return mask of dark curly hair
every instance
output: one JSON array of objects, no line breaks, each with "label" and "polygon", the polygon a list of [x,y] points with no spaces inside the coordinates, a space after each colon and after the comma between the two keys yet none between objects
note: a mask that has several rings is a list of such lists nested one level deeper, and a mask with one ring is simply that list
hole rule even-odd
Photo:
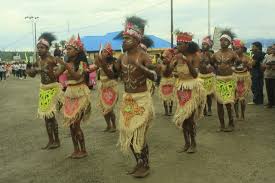
[{"label": "dark curly hair", "polygon": [[187,52],[188,53],[193,54],[199,51],[200,50],[198,44],[192,41],[192,42],[187,43],[186,53]]},{"label": "dark curly hair", "polygon": [[43,39],[45,39],[50,45],[51,46],[52,46],[52,42],[56,40],[56,36],[53,34],[49,32],[46,32],[42,33],[38,39],[38,40]]}]

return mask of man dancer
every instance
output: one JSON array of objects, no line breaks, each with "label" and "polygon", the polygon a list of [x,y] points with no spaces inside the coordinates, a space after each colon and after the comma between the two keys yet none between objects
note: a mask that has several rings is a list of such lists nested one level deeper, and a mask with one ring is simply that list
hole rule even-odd
[{"label": "man dancer", "polygon": [[146,137],[148,130],[152,123],[154,113],[151,96],[146,84],[147,77],[155,82],[157,80],[157,76],[155,72],[148,69],[148,67],[151,63],[149,55],[139,46],[144,33],[146,21],[136,16],[133,16],[126,19],[125,29],[123,33],[123,49],[125,53],[121,55],[117,62],[114,66],[113,70],[108,69],[106,63],[102,60],[103,71],[111,78],[114,78],[115,73],[121,73],[122,81],[124,82],[125,92],[123,95],[122,102],[120,108],[120,117],[119,122],[120,128],[119,144],[124,152],[130,149],[134,155],[137,163],[133,170],[128,173],[135,177],[146,177],[149,173],[149,152],[148,145],[146,141]]},{"label": "man dancer", "polygon": [[201,117],[206,101],[206,93],[203,87],[202,82],[198,77],[199,66],[200,62],[199,47],[196,43],[192,41],[192,33],[183,32],[177,32],[177,50],[178,52],[175,57],[173,65],[175,67],[175,71],[177,79],[176,84],[177,104],[177,108],[174,117],[175,122],[176,126],[183,130],[183,132],[185,143],[184,147],[182,147],[176,152],[180,153],[185,152],[189,153],[193,153],[197,152],[196,138],[196,120]]},{"label": "man dancer", "polygon": [[[251,60],[249,56],[245,55],[244,50],[245,52],[244,44],[241,40],[237,39],[236,39],[234,40],[233,41],[233,48],[235,52],[236,52],[238,56],[238,60],[235,63],[234,75],[236,76],[237,82],[236,91],[236,95],[234,107],[236,116],[237,119],[244,120],[245,116],[244,116],[246,105],[245,99],[251,89],[251,77],[249,71],[251,67]],[[241,105],[241,118],[239,115],[239,101]]]},{"label": "man dancer", "polygon": [[165,114],[166,116],[170,116],[172,115],[172,111],[174,99],[175,89],[175,80],[173,76],[173,71],[172,62],[173,58],[175,55],[175,50],[173,49],[168,49],[164,51],[162,55],[163,57],[163,63],[158,64],[157,68],[158,72],[161,77],[161,79],[159,87],[159,92],[160,96],[163,101],[164,108],[165,110]]},{"label": "man dancer", "polygon": [[[235,97],[236,80],[233,75],[232,67],[236,61],[237,57],[236,53],[229,48],[232,41],[235,36],[229,29],[224,29],[221,33],[220,41],[221,49],[213,55],[213,61],[216,71],[215,95],[217,101],[217,105],[218,113],[220,124],[219,132],[230,132],[234,130],[234,124],[232,112],[232,104],[234,103]],[[225,127],[224,116],[224,112],[223,105],[225,105],[227,109],[229,121],[229,124],[227,128]]]},{"label": "man dancer", "polygon": [[212,103],[212,99],[214,91],[214,86],[215,78],[214,69],[211,64],[212,63],[211,60],[212,54],[210,51],[211,48],[213,44],[213,41],[212,41],[210,36],[208,36],[204,38],[202,42],[201,59],[199,70],[200,70],[199,77],[204,80],[203,84],[206,91],[207,97],[207,108],[205,105],[204,111],[204,115],[207,116],[212,116],[212,109],[211,111]]},{"label": "man dancer", "polygon": [[43,33],[39,38],[37,45],[38,54],[40,58],[37,63],[34,64],[34,68],[27,69],[27,74],[31,77],[35,77],[36,73],[40,73],[41,77],[41,81],[39,99],[38,117],[45,119],[46,128],[49,140],[48,144],[41,149],[52,149],[60,147],[60,142],[58,134],[58,124],[55,117],[55,113],[58,107],[57,105],[61,93],[61,89],[59,83],[57,82],[57,78],[61,72],[56,72],[55,69],[57,66],[57,62],[56,58],[50,55],[49,50],[52,44],[52,41],[56,40],[55,36],[50,33]]}]

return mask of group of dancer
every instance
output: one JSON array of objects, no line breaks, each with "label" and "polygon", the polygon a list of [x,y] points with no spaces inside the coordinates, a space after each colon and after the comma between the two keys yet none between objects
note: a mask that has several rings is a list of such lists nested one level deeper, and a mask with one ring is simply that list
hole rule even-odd
[{"label": "group of dancer", "polygon": [[[224,30],[220,38],[221,50],[215,53],[211,51],[213,42],[209,36],[203,39],[201,51],[198,45],[192,41],[192,34],[184,32],[177,32],[177,47],[165,50],[162,55],[164,61],[156,65],[152,64],[147,48],[152,44],[144,34],[147,21],[137,16],[127,17],[122,37],[123,41],[123,52],[118,59],[113,57],[111,45],[107,44],[104,48],[100,48],[99,54],[95,58],[95,67],[91,68],[87,67],[87,61],[84,50],[84,46],[79,37],[72,37],[66,46],[68,61],[66,62],[59,58],[50,55],[49,49],[55,38],[51,33],[43,33],[39,38],[37,48],[40,59],[32,68],[27,70],[28,75],[33,77],[40,72],[41,79],[38,115],[45,120],[49,142],[43,149],[53,149],[60,146],[60,141],[58,135],[58,124],[55,117],[57,111],[61,109],[64,116],[64,124],[70,128],[74,150],[70,157],[75,159],[87,157],[84,135],[81,129],[80,124],[89,118],[92,104],[99,107],[107,124],[105,132],[116,132],[116,116],[114,108],[118,100],[118,77],[124,85],[124,89],[119,109],[119,135],[118,144],[123,152],[132,152],[137,164],[128,174],[137,177],[145,177],[150,173],[149,160],[149,149],[147,141],[147,135],[154,119],[154,110],[152,98],[152,87],[149,83],[156,82],[161,75],[159,90],[160,97],[163,101],[165,115],[172,116],[173,105],[177,105],[174,117],[175,125],[183,131],[184,143],[177,152],[195,153],[197,149],[196,140],[196,124],[198,119],[204,115],[212,115],[211,107],[213,94],[217,101],[218,114],[220,122],[220,127],[218,131],[225,132],[234,130],[232,107],[234,103],[237,117],[239,117],[238,108],[238,103],[241,102],[241,118],[244,119],[245,97],[250,88],[250,82],[249,70],[251,61],[244,53],[244,44],[239,40],[234,39],[234,34],[229,30]],[[99,88],[99,99],[96,105],[92,99],[90,91],[86,84],[86,74],[100,69],[101,79],[101,84]],[[68,79],[66,90],[63,92],[56,78],[65,73]],[[223,105],[226,106],[229,118],[229,125],[225,127]],[[233,45],[233,50],[228,46]]]}]

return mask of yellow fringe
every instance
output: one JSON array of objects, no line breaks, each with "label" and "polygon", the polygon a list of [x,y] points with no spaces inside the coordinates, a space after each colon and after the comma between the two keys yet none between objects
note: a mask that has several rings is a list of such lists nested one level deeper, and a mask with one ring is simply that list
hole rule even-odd
[{"label": "yellow fringe", "polygon": [[206,91],[206,95],[210,95],[214,93],[215,76],[215,74],[213,73],[203,74],[199,73],[199,78],[200,78],[202,79],[204,83],[209,79],[213,80],[212,81],[212,84],[210,88],[209,89],[204,87]]},{"label": "yellow fringe", "polygon": [[[146,133],[148,128],[151,127],[153,118],[154,118],[154,110],[151,96],[149,92],[143,92],[141,93],[125,93],[123,94],[123,98],[120,109],[120,114],[119,125],[120,133],[119,137],[118,144],[116,144],[120,146],[122,152],[127,153],[130,149],[130,148],[131,143],[136,153],[140,153],[144,145],[146,138]],[[133,98],[135,103],[137,104],[139,108],[143,108],[144,109],[143,113],[139,115],[137,114],[128,120],[130,121],[125,121],[125,116],[123,116],[123,111],[124,109],[122,108],[124,101],[129,95]],[[135,112],[134,109],[133,112]]]},{"label": "yellow fringe", "polygon": [[[235,93],[231,94],[233,95],[232,98],[231,98],[227,100],[223,100],[223,98],[222,98],[220,93],[217,90],[216,83],[215,84],[215,92],[214,92],[216,100],[221,104],[225,104],[234,103],[235,99]],[[216,80],[221,80],[226,82],[231,81],[235,81],[236,83],[236,77],[233,73],[233,75],[225,76],[216,76],[215,82],[216,82],[218,81]]]},{"label": "yellow fringe", "polygon": [[[118,82],[115,80],[101,80],[101,83],[100,84],[98,93],[99,101],[97,105],[97,106],[101,108],[101,113],[102,111],[103,115],[105,115],[114,109],[115,106],[118,100]],[[105,104],[103,100],[102,99],[101,94],[102,96],[101,90],[105,88],[111,88],[115,91],[116,95],[116,98],[113,104],[113,105],[110,106]]]},{"label": "yellow fringe", "polygon": [[[171,77],[167,78],[166,77],[162,77],[161,80],[159,87],[159,96],[162,100],[166,102],[170,105],[175,99],[175,78]],[[162,86],[164,85],[173,85],[174,87],[173,92],[169,95],[164,95],[162,92]]]},{"label": "yellow fringe", "polygon": [[48,111],[43,111],[45,112],[40,111],[40,110],[38,107],[37,116],[38,118],[43,119],[49,119],[55,117],[55,116],[57,112],[60,108],[62,102],[62,98],[63,94],[62,87],[60,84],[60,83],[55,82],[46,85],[41,83],[40,85],[40,89],[44,90],[48,90],[53,88],[57,88],[57,92],[55,96],[53,96],[51,104],[51,106]]},{"label": "yellow fringe", "polygon": [[73,99],[78,99],[79,101],[79,105],[76,114],[72,116],[68,115],[66,115],[65,110],[65,106],[62,107],[64,107],[63,111],[64,109],[63,115],[64,113],[64,123],[63,121],[64,126],[69,126],[77,121],[82,117],[83,122],[85,122],[89,119],[91,111],[91,94],[89,89],[85,84],[82,84],[78,85],[68,86],[64,95],[64,101],[68,96],[68,98]]},{"label": "yellow fringe", "polygon": [[196,112],[195,115],[195,120],[196,120],[200,119],[203,115],[203,111],[206,101],[206,92],[202,84],[203,81],[199,78],[195,78],[197,79],[179,80],[178,81],[176,86],[177,90],[191,90],[192,92],[191,98],[186,102],[184,106],[180,106],[178,98],[177,99],[177,108],[175,113],[174,118],[175,123],[178,128],[182,128],[182,123],[191,116],[194,111]]}]

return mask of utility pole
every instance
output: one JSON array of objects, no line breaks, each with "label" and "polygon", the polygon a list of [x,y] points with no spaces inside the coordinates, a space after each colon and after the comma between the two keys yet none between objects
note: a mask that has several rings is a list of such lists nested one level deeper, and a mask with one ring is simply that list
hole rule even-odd
[{"label": "utility pole", "polygon": [[173,0],[171,0],[171,47],[172,49],[174,45],[173,42],[174,38],[173,37]]},{"label": "utility pole", "polygon": [[210,0],[208,0],[208,35],[211,36],[211,25],[210,18],[211,20],[210,14],[211,16],[210,11]]},{"label": "utility pole", "polygon": [[30,20],[31,22],[32,29],[33,41],[33,50],[34,48],[33,55],[33,61],[36,62],[36,46],[37,42],[36,33],[36,21],[40,18],[38,17],[30,16],[26,16],[25,18],[26,20]]}]

